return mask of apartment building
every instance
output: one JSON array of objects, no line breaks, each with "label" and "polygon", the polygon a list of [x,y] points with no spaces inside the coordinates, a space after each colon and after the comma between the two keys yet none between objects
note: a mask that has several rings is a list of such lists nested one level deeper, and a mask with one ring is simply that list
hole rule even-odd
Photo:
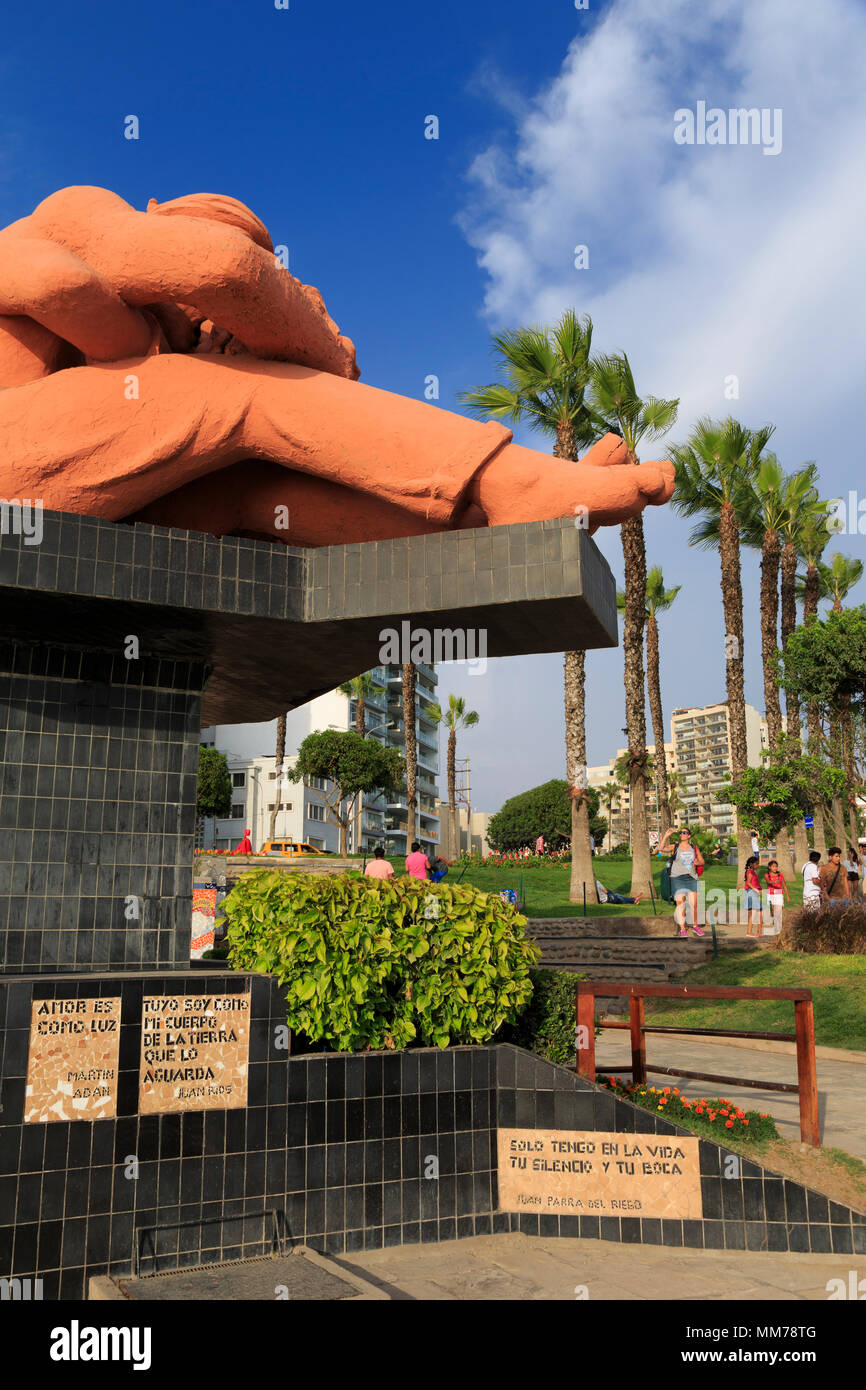
[{"label": "apartment building", "polygon": [[[620,788],[611,810],[603,800],[598,812],[610,821],[608,834],[605,838],[605,846],[630,842],[631,822],[631,791],[627,786]],[[617,782],[616,763],[628,750],[620,747],[608,763],[587,767],[587,784],[597,791],[608,783]],[[646,791],[645,799],[647,823],[650,834],[659,831],[660,826],[658,806],[654,780],[650,779]],[[666,765],[670,772],[674,754],[673,744],[665,744]],[[655,744],[648,745],[649,754],[655,757]]]},{"label": "apartment building", "polygon": [[[269,837],[270,813],[278,804],[276,836],[305,840],[321,849],[338,849],[340,829],[327,818],[327,810],[315,787],[284,782],[277,795],[275,771],[275,722],[265,724],[212,726],[202,731],[201,742],[226,753],[235,793],[230,818],[203,825],[200,836],[204,847],[231,848],[240,840],[244,827],[249,825],[256,848]],[[439,760],[439,728],[429,717],[429,709],[436,699],[437,676],[434,668],[418,664],[416,668],[416,734],[418,754],[416,836],[427,849],[439,843],[439,818],[436,807]],[[364,853],[382,844],[389,854],[406,853],[407,813],[405,791],[374,797],[362,797],[353,820],[349,838],[349,852]],[[377,687],[364,699],[367,736],[385,745],[406,750],[402,706],[402,672],[400,666],[379,666],[370,672]],[[354,729],[356,725],[356,701],[335,689],[286,714],[286,763],[291,765],[303,739],[312,731]],[[253,740],[262,749],[254,754],[237,751]]]},{"label": "apartment building", "polygon": [[[724,835],[736,835],[736,813],[733,807],[716,801],[716,793],[732,776],[729,715],[726,701],[711,706],[674,709],[671,715],[671,731],[676,770],[680,780],[679,794],[683,804],[683,815],[689,821]],[[762,751],[768,747],[767,721],[755,708],[746,704],[747,761],[750,766],[760,766]]]}]

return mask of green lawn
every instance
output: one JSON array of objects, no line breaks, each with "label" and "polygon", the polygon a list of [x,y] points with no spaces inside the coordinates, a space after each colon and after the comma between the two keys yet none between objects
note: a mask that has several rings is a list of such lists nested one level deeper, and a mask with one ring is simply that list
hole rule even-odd
[{"label": "green lawn", "polygon": [[[808,988],[813,992],[816,1040],[817,1044],[866,1051],[866,957],[850,955],[805,955],[776,951],[730,953],[689,972],[688,985]],[[754,1000],[734,1001],[646,1001],[647,1020],[657,1024],[764,1031],[794,1032],[794,1006],[791,1002]]]},{"label": "green lawn", "polygon": [[[541,867],[531,867],[522,871],[519,867],[470,866],[461,879],[488,892],[507,888],[520,889],[521,878],[527,914],[532,917],[584,916],[583,902],[571,903],[569,899],[570,866],[567,862]],[[596,876],[608,889],[626,895],[630,892],[632,866],[629,859],[611,859],[601,856],[594,860]],[[731,890],[737,887],[736,868],[725,865],[709,865],[703,877],[708,893],[714,889]],[[659,881],[664,861],[655,856],[652,860],[656,915],[673,915],[673,905],[662,901],[659,892]],[[587,903],[586,914],[603,916],[634,915],[635,909],[629,905],[611,906]],[[799,905],[802,897],[802,883],[795,880],[789,887],[792,905]],[[641,914],[653,915],[653,904],[647,888],[647,896],[640,906]],[[461,867],[456,863],[449,871],[447,882],[456,882],[461,874]],[[403,862],[393,859],[395,868],[399,873]]]}]

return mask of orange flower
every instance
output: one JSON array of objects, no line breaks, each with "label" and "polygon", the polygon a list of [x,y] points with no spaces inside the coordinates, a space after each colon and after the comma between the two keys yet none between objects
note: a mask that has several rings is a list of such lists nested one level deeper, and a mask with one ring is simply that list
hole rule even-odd
[{"label": "orange flower", "polygon": [[670,1094],[670,1087],[665,1087],[664,1090],[664,1094],[666,1095]]},{"label": "orange flower", "polygon": [[743,1118],[743,1122],[745,1126],[749,1126],[749,1119],[744,1117]]},{"label": "orange flower", "polygon": [[680,1093],[678,1088],[673,1088],[673,1094],[679,1096]]},{"label": "orange flower", "polygon": [[729,1119],[725,1122],[727,1128],[729,1128],[733,1127],[733,1120]]}]

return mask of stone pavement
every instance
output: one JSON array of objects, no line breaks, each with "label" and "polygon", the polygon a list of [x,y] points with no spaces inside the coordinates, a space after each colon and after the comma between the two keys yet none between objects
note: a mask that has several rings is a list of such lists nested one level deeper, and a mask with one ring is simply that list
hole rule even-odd
[{"label": "stone pavement", "polygon": [[393,1300],[527,1301],[621,1300],[722,1301],[795,1300],[822,1301],[828,1299],[827,1281],[838,1277],[848,1282],[851,1269],[861,1280],[866,1272],[866,1257],[846,1255],[804,1255],[733,1251],[715,1252],[620,1244],[587,1239],[541,1238],[516,1234],[470,1237],[455,1242],[390,1248],[332,1257],[336,1269],[350,1271],[378,1285]]},{"label": "stone pavement", "polygon": [[[797,1079],[796,1057],[762,1050],[759,1044],[749,1048],[727,1046],[723,1041],[694,1043],[687,1037],[679,1039],[651,1033],[646,1036],[646,1052],[648,1068],[654,1063],[705,1073],[795,1083]],[[822,1144],[844,1150],[866,1161],[866,1067],[860,1064],[818,1057],[816,1065],[819,1091],[819,1114]],[[687,1080],[648,1071],[648,1084],[677,1086],[687,1098],[722,1095],[745,1108],[772,1114],[785,1138],[800,1140],[798,1094],[782,1093],[711,1082]],[[622,1065],[631,1061],[629,1034],[624,1031],[604,1031],[596,1040],[596,1060],[599,1071],[616,1073],[618,1063]],[[630,1080],[629,1071],[621,1073]]]}]

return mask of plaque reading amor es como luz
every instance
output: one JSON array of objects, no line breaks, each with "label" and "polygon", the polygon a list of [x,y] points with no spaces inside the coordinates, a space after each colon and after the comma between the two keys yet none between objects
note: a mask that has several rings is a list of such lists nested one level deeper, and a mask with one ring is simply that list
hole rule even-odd
[{"label": "plaque reading amor es como luz", "polygon": [[28,1068],[26,1085],[24,1123],[33,1123],[110,1118],[116,1116],[121,1004],[121,997],[95,997],[60,1000],[35,1000],[32,1005]]},{"label": "plaque reading amor es como luz", "polygon": [[143,1000],[139,1111],[144,1114],[191,1110],[237,1108],[246,1106],[248,1071],[250,996],[246,993],[209,996],[146,996]]},{"label": "plaque reading amor es como luz", "polygon": [[498,1188],[501,1211],[531,1211],[564,1214],[632,1216],[695,1219],[702,1218],[698,1139],[667,1135],[501,1129],[498,1135]]}]

